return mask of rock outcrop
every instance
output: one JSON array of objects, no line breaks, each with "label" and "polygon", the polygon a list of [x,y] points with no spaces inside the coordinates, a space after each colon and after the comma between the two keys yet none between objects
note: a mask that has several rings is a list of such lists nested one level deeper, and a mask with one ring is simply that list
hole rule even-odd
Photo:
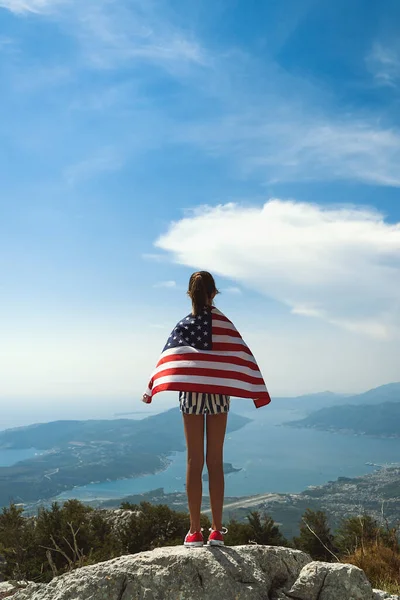
[{"label": "rock outcrop", "polygon": [[28,586],[30,582],[24,581],[9,581],[5,582],[0,582],[0,600],[14,596],[17,591]]},{"label": "rock outcrop", "polygon": [[131,520],[135,518],[140,516],[141,511],[137,511],[125,509],[97,509],[89,514],[89,519],[94,517],[100,516],[110,525],[112,530],[116,535],[120,535],[123,530],[130,524]]},{"label": "rock outcrop", "polygon": [[292,549],[257,545],[248,546],[201,548],[167,547],[132,555],[128,555],[79,569],[55,578],[48,585],[32,583],[12,596],[13,600],[222,600],[367,600],[399,599],[373,590],[363,571],[352,565],[313,562],[308,555]]},{"label": "rock outcrop", "polygon": [[374,600],[399,600],[399,596],[390,594],[379,590],[374,590]]}]

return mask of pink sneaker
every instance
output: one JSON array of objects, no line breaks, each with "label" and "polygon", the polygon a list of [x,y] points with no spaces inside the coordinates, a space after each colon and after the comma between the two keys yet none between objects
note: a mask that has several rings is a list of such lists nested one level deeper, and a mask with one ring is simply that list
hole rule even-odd
[{"label": "pink sneaker", "polygon": [[208,545],[211,545],[220,546],[224,545],[224,535],[228,533],[228,531],[224,526],[222,530],[223,531],[214,530],[210,528],[210,534],[208,540]]},{"label": "pink sneaker", "polygon": [[184,544],[184,546],[195,547],[200,547],[204,545],[204,541],[203,536],[201,531],[199,531],[192,533],[189,531],[185,537]]}]

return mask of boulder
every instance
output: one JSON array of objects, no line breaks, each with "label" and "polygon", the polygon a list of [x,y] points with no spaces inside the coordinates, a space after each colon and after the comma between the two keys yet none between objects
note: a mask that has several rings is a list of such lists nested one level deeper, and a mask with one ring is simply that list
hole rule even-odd
[{"label": "boulder", "polygon": [[373,590],[374,595],[373,598],[375,600],[400,600],[400,596],[396,595],[392,595],[386,592],[385,592],[378,590]]},{"label": "boulder", "polygon": [[364,572],[359,568],[352,565],[338,563],[334,564],[321,562],[311,562],[303,568],[294,584],[288,593],[289,597],[298,600],[374,600],[373,598],[371,586]]},{"label": "boulder", "polygon": [[123,530],[128,527],[132,519],[139,517],[142,511],[137,511],[126,509],[98,509],[89,514],[89,519],[93,518],[99,515],[110,525],[112,530],[115,534],[120,535]]},{"label": "boulder", "polygon": [[48,584],[30,583],[26,588],[15,593],[12,600],[324,600],[379,600],[386,596],[376,596],[363,571],[351,565],[312,562],[309,556],[299,551],[286,548],[257,545],[248,546],[188,548],[182,546],[166,547],[131,555],[127,555],[73,571],[55,578]]}]

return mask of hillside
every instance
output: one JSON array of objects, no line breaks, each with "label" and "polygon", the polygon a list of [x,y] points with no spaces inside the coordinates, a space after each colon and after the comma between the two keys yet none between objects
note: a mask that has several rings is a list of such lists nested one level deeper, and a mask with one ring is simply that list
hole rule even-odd
[{"label": "hillside", "polygon": [[299,410],[304,413],[308,413],[314,411],[324,408],[348,404],[355,405],[363,404],[368,405],[372,405],[387,402],[400,402],[400,383],[390,383],[367,391],[360,394],[340,394],[329,392],[329,391],[311,394],[307,394],[295,397],[280,397],[274,398],[269,410],[278,410],[282,408],[287,409]]},{"label": "hillside", "polygon": [[343,405],[325,408],[319,410],[309,415],[303,419],[286,423],[286,425],[297,427],[306,427],[324,430],[333,431],[349,432],[358,434],[385,437],[400,437],[400,402],[392,401],[379,404],[361,405]]},{"label": "hillside", "polygon": [[[41,455],[22,461],[11,467],[0,467],[0,506],[7,505],[10,500],[27,503],[52,497],[68,489],[95,481],[114,480],[126,477],[134,477],[166,468],[168,464],[168,456],[175,451],[183,451],[185,447],[183,429],[178,407],[166,412],[137,421],[132,419],[73,421],[60,421],[7,430],[0,433],[0,448],[7,449],[28,448],[33,447],[43,451]],[[234,431],[244,426],[249,422],[248,418],[231,413],[228,423],[228,432]]]},{"label": "hillside", "polygon": [[400,402],[400,381],[395,383],[390,383],[367,391],[361,394],[356,395],[346,399],[346,404],[374,404],[388,402]]}]

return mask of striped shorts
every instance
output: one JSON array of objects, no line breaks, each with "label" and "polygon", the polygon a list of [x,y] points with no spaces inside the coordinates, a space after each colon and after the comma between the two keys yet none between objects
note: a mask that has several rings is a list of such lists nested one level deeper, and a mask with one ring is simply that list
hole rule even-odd
[{"label": "striped shorts", "polygon": [[211,414],[228,413],[230,405],[230,397],[225,395],[205,393],[185,392],[180,392],[179,396],[180,410],[185,414]]}]

